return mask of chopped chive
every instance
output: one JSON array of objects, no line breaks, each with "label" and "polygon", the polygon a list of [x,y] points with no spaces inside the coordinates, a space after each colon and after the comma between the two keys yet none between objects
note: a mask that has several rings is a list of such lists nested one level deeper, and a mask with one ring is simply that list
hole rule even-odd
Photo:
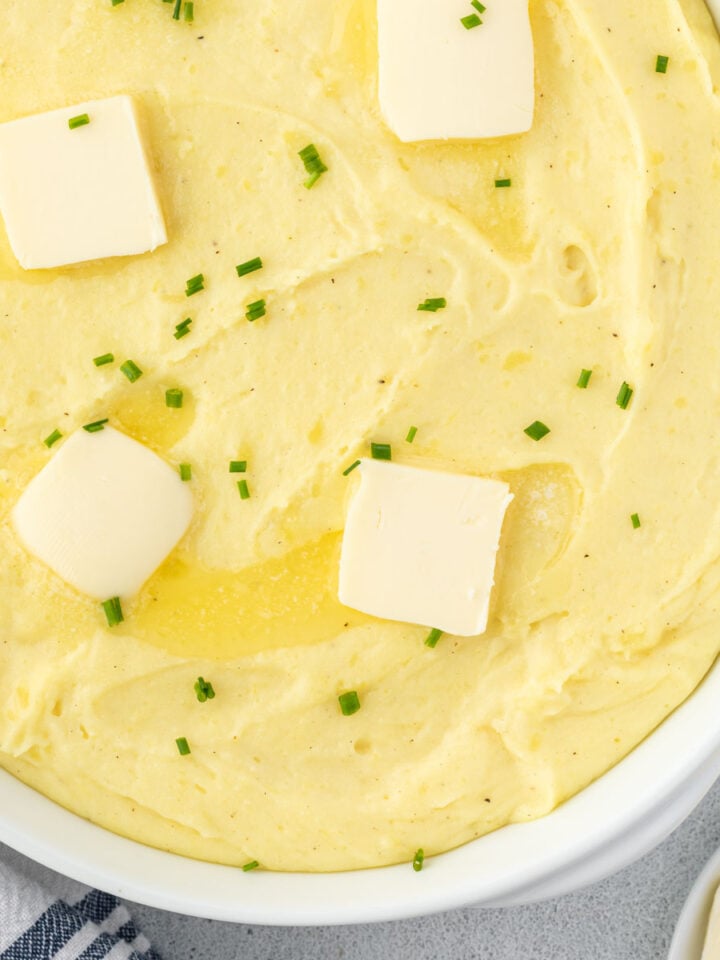
[{"label": "chopped chive", "polygon": [[260,864],[257,860],[253,860],[243,865],[242,868],[243,872],[249,872],[259,868]]},{"label": "chopped chive", "polygon": [[486,7],[478,0],[471,0],[471,5],[481,14],[486,11]]},{"label": "chopped chive", "polygon": [[57,441],[61,439],[63,435],[59,429],[55,429],[43,442],[48,449],[52,447]]},{"label": "chopped chive", "polygon": [[215,692],[212,683],[207,681],[202,677],[198,677],[198,678],[194,685],[194,688],[198,701],[202,703],[215,698]]},{"label": "chopped chive", "polygon": [[425,645],[431,648],[435,648],[438,642],[443,635],[443,631],[435,628],[431,630],[425,640]]},{"label": "chopped chive", "polygon": [[192,23],[194,19],[194,4],[191,0],[187,0],[184,4],[183,12],[184,18],[185,23]]},{"label": "chopped chive", "polygon": [[111,0],[111,5],[114,7],[124,2],[124,0]]},{"label": "chopped chive", "polygon": [[525,428],[524,433],[532,439],[538,442],[550,432],[550,428],[540,421],[534,421],[531,425]]},{"label": "chopped chive", "polygon": [[426,298],[426,300],[418,305],[417,311],[435,312],[446,307],[447,305],[447,300],[443,297],[438,298]]},{"label": "chopped chive", "polygon": [[623,410],[627,409],[634,392],[627,382],[623,382],[616,398],[616,404]]},{"label": "chopped chive", "polygon": [[105,418],[90,423],[83,426],[84,430],[90,433],[98,432],[103,430],[105,425],[109,422],[109,418]]},{"label": "chopped chive", "polygon": [[183,482],[189,482],[192,478],[192,468],[190,464],[186,463],[181,463],[179,466],[180,477]]},{"label": "chopped chive", "polygon": [[576,385],[578,388],[585,389],[587,388],[591,378],[592,374],[592,370],[583,369],[580,375]]},{"label": "chopped chive", "polygon": [[180,11],[182,4],[182,0],[176,0],[172,16],[176,20],[180,20]]},{"label": "chopped chive", "polygon": [[178,751],[181,756],[186,756],[190,754],[191,750],[187,740],[184,736],[176,739],[176,743]]},{"label": "chopped chive", "polygon": [[465,29],[469,30],[478,26],[482,24],[482,20],[480,18],[477,14],[471,14],[460,18],[460,21],[465,28]]},{"label": "chopped chive", "polygon": [[178,409],[182,408],[184,395],[182,390],[178,388],[172,388],[165,391],[166,407]]},{"label": "chopped chive", "polygon": [[656,70],[657,73],[666,74],[669,62],[669,56],[663,55],[657,55],[655,71]]},{"label": "chopped chive", "polygon": [[266,315],[266,302],[263,298],[259,300],[247,305],[245,317],[248,321],[252,322]]},{"label": "chopped chive", "polygon": [[359,711],[361,706],[359,697],[356,691],[348,691],[348,692],[341,694],[338,698],[341,711],[344,716],[349,716]]},{"label": "chopped chive", "polygon": [[247,470],[247,461],[230,461],[229,466],[229,473],[245,473]]},{"label": "chopped chive", "polygon": [[143,374],[143,372],[133,360],[126,360],[120,367],[121,372],[126,376],[128,380],[132,383],[136,382]]},{"label": "chopped chive", "polygon": [[68,125],[71,130],[81,127],[90,123],[89,115],[86,113],[70,118],[68,121]]},{"label": "chopped chive", "polygon": [[504,178],[500,179],[495,179],[495,188],[508,188],[512,186],[512,182],[511,178]]},{"label": "chopped chive", "polygon": [[190,332],[190,327],[193,322],[192,318],[187,318],[181,323],[177,325],[174,333],[174,337],[178,340],[182,338]]},{"label": "chopped chive", "polygon": [[633,529],[638,529],[641,525],[641,523],[638,512],[631,515],[631,521]]},{"label": "chopped chive", "polygon": [[113,627],[123,622],[124,616],[122,611],[121,602],[117,596],[103,602],[102,606],[106,616],[108,626]]},{"label": "chopped chive", "polygon": [[240,496],[242,500],[246,500],[250,498],[250,493],[247,480],[243,479],[237,483]]},{"label": "chopped chive", "polygon": [[186,287],[185,294],[187,298],[201,291],[204,290],[204,274],[199,274],[186,281]]},{"label": "chopped chive", "polygon": [[343,476],[347,476],[361,464],[361,461],[358,459],[347,468],[343,472]]},{"label": "chopped chive", "polygon": [[386,443],[377,443],[373,442],[371,445],[371,455],[373,459],[390,461],[392,457],[391,445]]},{"label": "chopped chive", "polygon": [[299,155],[309,176],[304,185],[308,189],[312,188],[314,185],[328,169],[321,159],[317,150],[314,144],[310,144],[299,151]]},{"label": "chopped chive", "polygon": [[419,848],[416,852],[413,859],[412,864],[414,872],[420,872],[423,868],[425,856],[423,848]]},{"label": "chopped chive", "polygon": [[411,426],[409,430],[405,439],[407,443],[411,444],[413,443],[419,429],[415,426]]},{"label": "chopped chive", "polygon": [[236,266],[236,270],[238,277],[242,277],[263,268],[263,262],[261,257],[257,257]]},{"label": "chopped chive", "polygon": [[94,366],[99,367],[113,363],[115,359],[114,355],[111,353],[106,353],[106,354],[96,357],[93,360]]}]

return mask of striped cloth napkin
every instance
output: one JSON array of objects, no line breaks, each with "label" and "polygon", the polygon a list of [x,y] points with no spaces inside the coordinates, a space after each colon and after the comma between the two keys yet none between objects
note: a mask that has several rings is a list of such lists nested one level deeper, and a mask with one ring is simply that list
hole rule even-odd
[{"label": "striped cloth napkin", "polygon": [[0,849],[0,960],[114,960],[161,960],[146,938],[136,929],[128,911],[116,897],[58,877],[59,890],[53,893],[8,864],[7,850]]}]

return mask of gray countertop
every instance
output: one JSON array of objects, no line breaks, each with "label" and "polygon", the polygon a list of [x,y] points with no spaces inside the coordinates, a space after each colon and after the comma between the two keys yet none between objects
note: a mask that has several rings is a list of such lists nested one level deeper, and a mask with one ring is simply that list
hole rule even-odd
[{"label": "gray countertop", "polygon": [[[140,926],[166,960],[341,960],[549,960],[662,960],[666,955],[673,929],[685,899],[702,866],[720,844],[720,781],[683,825],[655,851],[617,875],[581,892],[548,902],[510,909],[465,909],[430,917],[400,922],[333,928],[278,928],[235,925],[180,916],[133,904],[128,904]],[[54,873],[0,848],[0,852],[26,873],[52,887]]]}]

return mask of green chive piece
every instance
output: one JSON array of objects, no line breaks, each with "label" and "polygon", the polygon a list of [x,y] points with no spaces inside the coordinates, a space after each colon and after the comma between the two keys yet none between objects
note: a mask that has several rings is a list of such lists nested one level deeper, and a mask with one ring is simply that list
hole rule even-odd
[{"label": "green chive piece", "polygon": [[61,439],[63,435],[59,429],[55,429],[43,442],[48,449],[52,447],[57,441]]},{"label": "green chive piece", "polygon": [[104,429],[104,427],[109,421],[108,417],[85,425],[83,427],[84,430],[90,433],[98,432]]},{"label": "green chive piece", "polygon": [[657,73],[666,74],[669,62],[669,56],[663,55],[657,55],[655,71],[656,70]]},{"label": "green chive piece", "polygon": [[180,20],[180,11],[182,4],[182,0],[176,0],[175,5],[172,16],[176,20]]},{"label": "green chive piece", "polygon": [[250,498],[250,493],[247,480],[243,479],[237,483],[240,496],[242,500],[246,500]]},{"label": "green chive piece", "polygon": [[114,7],[124,2],[124,0],[111,0],[111,3],[113,7]]},{"label": "green chive piece", "polygon": [[142,377],[143,372],[133,360],[128,360],[119,367],[121,371],[132,384]]},{"label": "green chive piece", "polygon": [[185,294],[187,298],[205,289],[204,286],[204,274],[199,274],[186,281],[186,285]]},{"label": "green chive piece", "polygon": [[266,301],[262,299],[247,305],[245,317],[248,321],[252,322],[266,315]]},{"label": "green chive piece", "polygon": [[631,515],[631,521],[633,529],[637,529],[641,527],[641,523],[638,512]]},{"label": "green chive piece", "polygon": [[198,678],[194,685],[194,688],[198,701],[202,703],[215,698],[215,692],[212,683],[208,682],[202,677],[198,677]]},{"label": "green chive piece", "polygon": [[419,429],[415,426],[411,426],[405,439],[407,443],[411,444],[413,443]]},{"label": "green chive piece", "polygon": [[243,865],[242,868],[243,872],[250,872],[259,868],[260,864],[257,860],[253,860]]},{"label": "green chive piece", "polygon": [[174,333],[174,337],[178,340],[182,338],[190,332],[190,327],[193,322],[192,318],[187,318],[181,323],[177,325]]},{"label": "green chive piece", "polygon": [[431,648],[435,648],[438,642],[443,635],[443,631],[436,628],[431,630],[425,640],[425,645]]},{"label": "green chive piece", "polygon": [[230,461],[229,466],[229,473],[245,473],[247,470],[247,461]]},{"label": "green chive piece", "polygon": [[592,374],[592,370],[582,369],[582,370],[576,385],[578,388],[585,389],[587,388],[591,378]]},{"label": "green chive piece", "polygon": [[361,464],[361,461],[358,459],[347,468],[343,472],[343,476],[347,477],[347,476]]},{"label": "green chive piece", "polygon": [[190,464],[186,463],[181,463],[179,466],[180,479],[184,482],[189,482],[192,478],[192,468]]},{"label": "green chive piece", "polygon": [[299,155],[309,176],[304,185],[308,189],[312,188],[314,185],[328,169],[321,159],[315,145],[311,143],[303,149],[299,151]]},{"label": "green chive piece", "polygon": [[415,872],[420,872],[423,868],[425,856],[423,848],[419,848],[416,852],[413,859],[412,865]]},{"label": "green chive piece", "polygon": [[184,395],[182,390],[178,388],[167,389],[165,394],[166,404],[167,407],[177,409],[182,408]]},{"label": "green chive piece", "polygon": [[446,307],[447,305],[447,300],[443,297],[438,298],[428,298],[417,306],[417,311],[435,312]]},{"label": "green chive piece", "polygon": [[359,711],[361,706],[359,697],[356,691],[350,691],[340,695],[338,699],[341,711],[344,716],[350,716]]},{"label": "green chive piece", "polygon": [[176,744],[178,751],[181,756],[186,756],[190,754],[191,750],[187,740],[184,736],[176,739]]},{"label": "green chive piece", "polygon": [[87,113],[73,117],[68,120],[68,125],[71,130],[81,127],[90,123],[90,119]]},{"label": "green chive piece", "polygon": [[634,392],[627,382],[623,382],[616,398],[616,404],[623,410],[627,409]]},{"label": "green chive piece", "polygon": [[371,445],[371,457],[378,460],[384,460],[388,461],[392,460],[392,454],[391,445],[386,443],[377,443],[373,442]]},{"label": "green chive piece", "polygon": [[122,611],[121,602],[117,596],[103,602],[102,606],[106,616],[107,622],[109,627],[113,627],[123,622],[124,616]]},{"label": "green chive piece", "polygon": [[96,357],[93,360],[94,366],[99,367],[113,363],[115,359],[114,355],[111,353],[106,353],[106,354]]},{"label": "green chive piece", "polygon": [[187,23],[192,23],[194,19],[194,3],[189,0],[186,3],[185,1],[183,10],[184,20]]},{"label": "green chive piece", "polygon": [[471,14],[464,17],[460,18],[460,21],[464,27],[468,30],[472,29],[482,24],[482,20],[480,18],[477,14]]},{"label": "green chive piece", "polygon": [[263,261],[259,256],[236,266],[236,270],[238,277],[242,277],[259,270],[263,268]]},{"label": "green chive piece", "polygon": [[548,434],[549,434],[550,430],[545,424],[540,421],[534,421],[531,425],[524,429],[524,433],[532,439],[536,441],[540,440]]},{"label": "green chive piece", "polygon": [[486,7],[478,0],[471,0],[471,5],[481,14],[486,11]]},{"label": "green chive piece", "polygon": [[512,183],[511,178],[505,178],[501,179],[495,179],[495,188],[507,188],[511,187]]}]

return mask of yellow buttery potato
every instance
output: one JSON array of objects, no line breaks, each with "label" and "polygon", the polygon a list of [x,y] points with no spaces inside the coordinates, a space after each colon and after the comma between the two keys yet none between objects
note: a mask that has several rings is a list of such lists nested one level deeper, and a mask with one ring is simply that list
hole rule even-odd
[{"label": "yellow buttery potato", "polygon": [[[45,272],[22,272],[0,230],[0,569],[0,764],[63,805],[119,833],[194,857],[238,864],[253,858],[269,869],[333,870],[390,863],[451,848],[507,823],[541,816],[614,765],[687,696],[710,667],[720,647],[720,274],[717,255],[720,200],[720,46],[702,0],[530,0],[536,49],[537,111],[530,134],[489,142],[401,145],[384,126],[377,105],[373,0],[196,1],[194,24],[173,21],[170,6],[149,0],[9,2],[3,12],[0,121],[121,92],[136,97],[168,227],[169,243],[152,254]],[[506,479],[516,496],[507,516],[487,634],[425,647],[426,630],[358,615],[337,601],[337,568],[345,511],[356,477],[342,473],[373,440],[392,442],[395,460]],[[17,497],[51,455],[42,438],[104,417],[175,464],[192,463],[197,512],[190,533],[137,597],[124,599],[125,623],[108,630],[100,606],[65,585],[21,548],[8,518]],[[298,151],[312,141],[329,169],[310,191]],[[247,458],[250,498],[241,501],[229,460]],[[344,718],[336,697],[357,689],[363,709]],[[199,675],[213,683],[216,699],[199,704],[192,686]],[[265,269],[239,279],[234,266],[258,255]],[[133,385],[117,369],[129,357],[146,373]],[[522,431],[537,418],[552,431],[537,443]],[[186,299],[185,281],[202,271],[207,289]],[[267,316],[249,324],[245,306],[266,298]],[[417,312],[425,297],[447,297],[445,311]],[[165,407],[165,389],[184,390],[182,410]],[[635,391],[625,410],[615,400],[624,381]],[[117,363],[96,369],[92,357],[113,351]],[[191,334],[175,340],[173,331],[188,316]],[[667,74],[655,72],[657,54],[670,56]],[[575,386],[582,369],[593,370],[587,390]],[[178,756],[177,737],[187,737],[192,753]]]}]

